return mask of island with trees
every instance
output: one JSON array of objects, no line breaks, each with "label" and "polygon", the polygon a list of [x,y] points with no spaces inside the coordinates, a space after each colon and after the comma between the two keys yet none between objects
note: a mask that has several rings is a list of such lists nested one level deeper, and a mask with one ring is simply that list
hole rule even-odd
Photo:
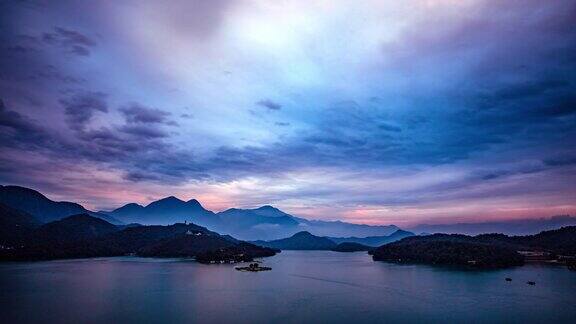
[{"label": "island with trees", "polygon": [[374,250],[369,252],[375,261],[383,261],[401,263],[421,263],[437,265],[449,265],[464,266],[476,268],[499,268],[522,265],[526,262],[534,261],[565,264],[572,268],[575,260],[576,252],[576,226],[569,226],[557,230],[545,231],[535,235],[519,236],[509,236],[501,234],[485,234],[473,236],[454,234],[439,234],[409,237],[392,243],[386,244]]}]

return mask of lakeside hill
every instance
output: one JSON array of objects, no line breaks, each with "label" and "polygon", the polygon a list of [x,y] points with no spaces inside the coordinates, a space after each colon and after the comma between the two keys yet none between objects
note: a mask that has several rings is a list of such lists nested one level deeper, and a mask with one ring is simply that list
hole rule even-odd
[{"label": "lakeside hill", "polygon": [[454,234],[437,234],[425,236],[408,237],[399,241],[384,245],[370,252],[375,261],[384,261],[406,263],[419,263],[449,265],[462,265],[483,268],[495,268],[519,265],[523,264],[524,258],[518,251],[528,250],[545,252],[554,255],[567,255],[572,256],[576,255],[576,226],[572,226],[550,231],[545,231],[535,235],[521,236],[508,236],[501,234],[485,234],[473,236]]},{"label": "lakeside hill", "polygon": [[306,231],[302,231],[297,233],[290,237],[282,239],[269,241],[253,241],[252,243],[259,245],[282,250],[330,250],[336,247],[338,245],[336,243],[327,238],[323,237],[316,236]]},{"label": "lakeside hill", "polygon": [[29,214],[12,208],[1,203],[0,204],[0,246],[4,247],[17,246],[23,243],[26,239],[30,237],[33,230],[42,224],[35,218]]},{"label": "lakeside hill", "polygon": [[148,257],[200,257],[201,261],[207,262],[216,261],[252,261],[255,257],[273,256],[277,251],[269,248],[258,246],[210,231],[203,227],[192,224],[176,224],[165,226],[158,225],[152,226],[135,226],[127,227],[114,225],[103,220],[86,214],[71,216],[58,221],[48,223],[34,229],[16,245],[3,247],[0,251],[0,260],[39,260],[132,255]]},{"label": "lakeside hill", "polygon": [[389,235],[379,236],[372,236],[360,238],[361,237],[326,237],[328,238],[336,243],[342,243],[347,242],[356,243],[372,247],[377,247],[382,245],[400,240],[406,237],[414,236],[414,233],[402,230],[398,230],[393,233]]},{"label": "lakeside hill", "polygon": [[99,218],[93,217],[86,214],[80,214],[67,217],[63,219],[45,224],[36,229],[33,233],[32,240],[38,244],[44,245],[48,245],[85,240],[89,240],[115,232],[119,230],[117,226]]}]

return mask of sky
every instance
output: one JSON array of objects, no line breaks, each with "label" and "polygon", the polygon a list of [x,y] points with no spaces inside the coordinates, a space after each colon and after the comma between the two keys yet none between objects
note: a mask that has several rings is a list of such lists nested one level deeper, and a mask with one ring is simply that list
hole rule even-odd
[{"label": "sky", "polygon": [[541,217],[576,213],[576,1],[542,0],[268,1],[263,0],[163,1],[4,1],[0,4],[0,183],[32,187],[53,199],[75,201],[95,210],[115,208],[129,202],[145,203],[171,195],[187,200],[195,197],[211,210],[269,204],[301,217],[371,224],[410,224],[464,222]]}]

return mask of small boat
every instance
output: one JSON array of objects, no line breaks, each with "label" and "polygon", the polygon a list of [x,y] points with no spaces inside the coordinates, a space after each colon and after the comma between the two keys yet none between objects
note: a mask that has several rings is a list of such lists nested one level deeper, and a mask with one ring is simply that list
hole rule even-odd
[{"label": "small boat", "polygon": [[260,271],[268,271],[273,269],[270,267],[262,267],[257,263],[251,263],[249,266],[245,267],[235,267],[236,270],[241,271],[257,272]]},{"label": "small boat", "polygon": [[505,281],[510,282],[512,281],[512,278],[507,277],[506,279],[505,277]]},{"label": "small boat", "polygon": [[533,281],[528,281],[527,284],[530,285],[534,285],[537,284]]}]

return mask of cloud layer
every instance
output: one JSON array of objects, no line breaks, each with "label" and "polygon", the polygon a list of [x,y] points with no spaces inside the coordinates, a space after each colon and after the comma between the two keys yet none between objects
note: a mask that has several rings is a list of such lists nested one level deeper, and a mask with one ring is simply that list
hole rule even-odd
[{"label": "cloud layer", "polygon": [[8,1],[0,6],[0,182],[32,186],[58,198],[75,199],[95,208],[110,208],[129,201],[143,202],[172,194],[203,200],[212,208],[273,204],[299,215],[356,222],[408,224],[542,216],[576,212],[576,75],[576,6],[573,1],[418,0],[404,1],[362,1],[271,2],[255,1],[174,1],[169,4],[146,1],[101,4],[78,1],[59,3]]}]

